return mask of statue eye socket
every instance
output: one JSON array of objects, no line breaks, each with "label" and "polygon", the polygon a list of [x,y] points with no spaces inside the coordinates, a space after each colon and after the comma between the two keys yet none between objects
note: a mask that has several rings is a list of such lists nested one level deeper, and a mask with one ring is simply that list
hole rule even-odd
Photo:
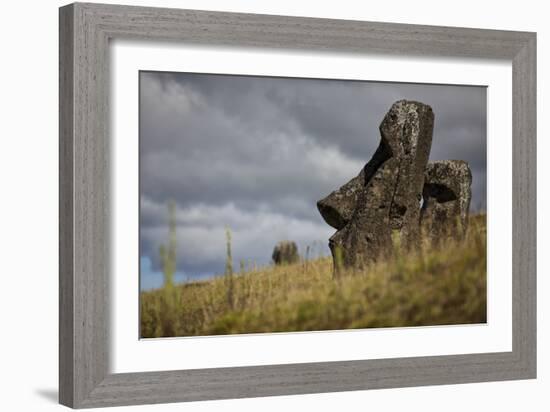
[{"label": "statue eye socket", "polygon": [[445,185],[432,183],[433,184],[425,184],[424,188],[424,192],[427,197],[431,197],[436,199],[438,203],[443,203],[451,201],[458,199],[457,198],[456,194],[449,188]]}]

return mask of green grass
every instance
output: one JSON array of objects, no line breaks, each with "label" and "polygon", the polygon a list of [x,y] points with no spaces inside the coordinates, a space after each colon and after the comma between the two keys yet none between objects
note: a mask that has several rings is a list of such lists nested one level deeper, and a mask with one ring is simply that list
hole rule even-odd
[{"label": "green grass", "polygon": [[374,264],[365,270],[344,272],[338,279],[332,279],[333,265],[330,257],[283,266],[269,266],[239,274],[235,273],[204,282],[189,283],[141,293],[140,307],[141,337],[187,336],[293,331],[333,330],[337,329],[416,326],[480,323],[486,322],[486,233],[485,214],[471,217],[467,238],[461,242],[449,241],[435,248],[425,244],[415,253],[394,255],[392,259]]}]

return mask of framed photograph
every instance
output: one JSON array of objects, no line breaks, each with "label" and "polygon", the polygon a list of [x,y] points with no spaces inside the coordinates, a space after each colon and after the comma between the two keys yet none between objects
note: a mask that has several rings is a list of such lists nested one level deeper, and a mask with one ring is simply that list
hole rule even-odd
[{"label": "framed photograph", "polygon": [[77,408],[281,395],[536,378],[536,37],[535,33],[76,3],[60,8],[60,403]]}]

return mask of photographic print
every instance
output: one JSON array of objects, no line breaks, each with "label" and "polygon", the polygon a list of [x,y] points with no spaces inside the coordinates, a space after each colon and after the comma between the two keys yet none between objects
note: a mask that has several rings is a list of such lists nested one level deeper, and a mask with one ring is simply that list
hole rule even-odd
[{"label": "photographic print", "polygon": [[140,338],[150,338],[426,326],[486,323],[486,238],[487,102],[485,86],[453,85],[144,71],[139,73],[140,283]]}]

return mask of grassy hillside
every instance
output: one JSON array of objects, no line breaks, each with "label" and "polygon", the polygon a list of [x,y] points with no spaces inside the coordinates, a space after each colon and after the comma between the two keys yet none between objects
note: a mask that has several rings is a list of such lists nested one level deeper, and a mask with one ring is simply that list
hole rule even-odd
[{"label": "grassy hillside", "polygon": [[283,266],[268,266],[244,273],[219,277],[210,281],[185,284],[141,293],[141,337],[210,335],[289,331],[303,331],[360,328],[477,323],[486,322],[486,233],[485,214],[471,218],[467,239],[462,242],[448,242],[436,249],[425,244],[417,253],[394,256],[390,261],[376,263],[364,271],[348,273],[336,280],[332,278],[332,258],[325,258]]}]

